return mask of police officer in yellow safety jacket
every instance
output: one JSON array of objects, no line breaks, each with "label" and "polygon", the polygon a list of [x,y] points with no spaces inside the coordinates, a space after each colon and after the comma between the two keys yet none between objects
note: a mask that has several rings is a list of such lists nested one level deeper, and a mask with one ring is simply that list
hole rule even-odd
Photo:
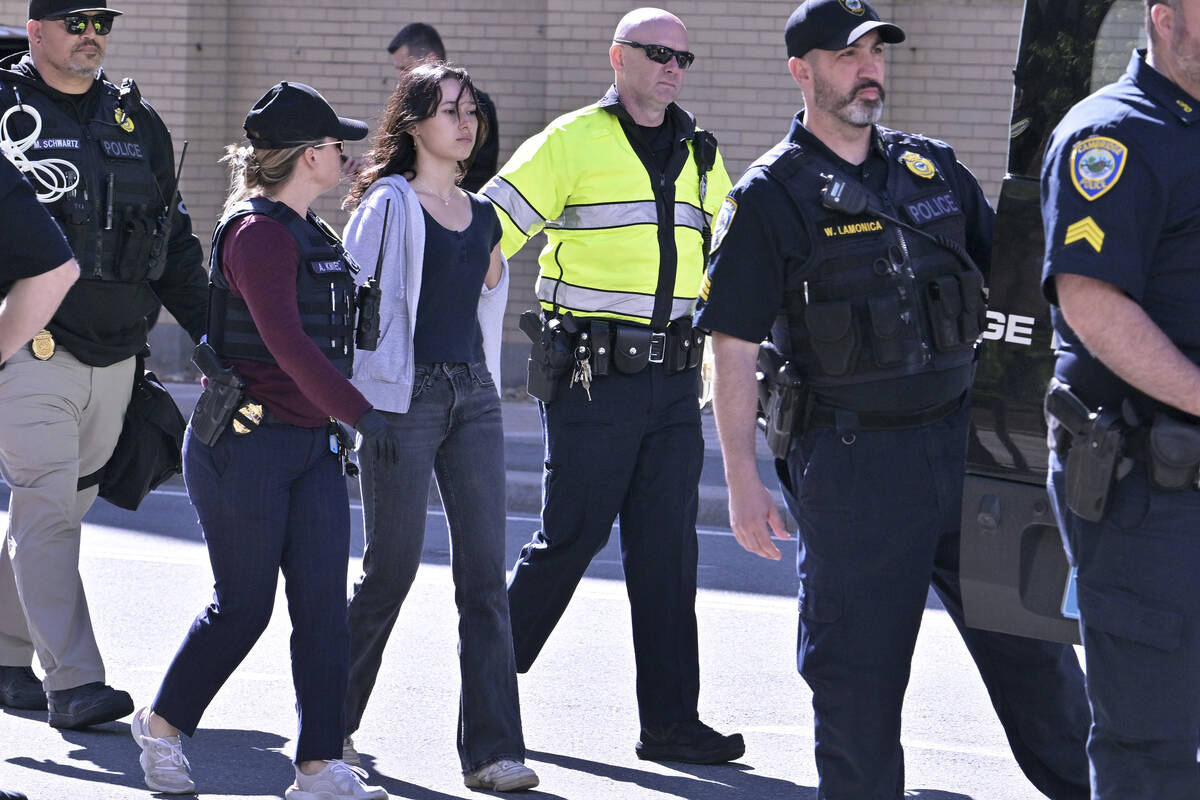
[{"label": "police officer in yellow safety jacket", "polygon": [[697,546],[695,524],[703,448],[698,400],[702,338],[689,324],[703,275],[711,219],[731,185],[713,139],[675,101],[692,59],[683,22],[663,10],[644,8],[628,13],[617,25],[609,55],[616,83],[599,102],[566,114],[524,143],[484,190],[500,209],[503,252],[510,257],[541,229],[547,232],[536,289],[542,314],[528,312],[521,325],[534,341],[530,361],[530,392],[541,399],[546,448],[542,527],[520,554],[508,589],[518,672],[527,672],[553,629],[590,561],[604,546],[619,514],[623,564],[632,611],[641,738],[635,749],[640,758],[714,764],[739,758],[745,750],[741,735],[722,736],[698,719],[699,676],[695,609]]}]

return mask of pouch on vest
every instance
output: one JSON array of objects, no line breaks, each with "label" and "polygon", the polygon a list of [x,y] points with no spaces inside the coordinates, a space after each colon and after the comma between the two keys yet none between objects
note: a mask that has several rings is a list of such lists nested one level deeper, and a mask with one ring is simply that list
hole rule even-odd
[{"label": "pouch on vest", "polygon": [[983,292],[983,276],[976,271],[961,273],[958,277],[961,286],[963,310],[960,329],[962,342],[972,343],[977,340],[986,326],[986,303]]},{"label": "pouch on vest", "polygon": [[832,376],[842,376],[850,373],[858,353],[860,342],[851,304],[846,300],[807,304],[805,312],[805,325],[812,339],[812,348],[819,360],[823,373]]},{"label": "pouch on vest", "polygon": [[1198,468],[1200,464],[1200,427],[1178,421],[1164,414],[1160,414],[1155,417],[1149,433],[1149,471],[1151,486],[1164,491],[1177,491],[1185,489],[1196,488]]},{"label": "pouch on vest", "polygon": [[962,345],[960,318],[963,314],[963,300],[957,276],[947,275],[936,278],[926,285],[926,295],[934,344],[939,352],[948,352]]},{"label": "pouch on vest", "polygon": [[133,282],[150,279],[155,267],[155,255],[162,252],[162,244],[156,240],[161,236],[165,238],[165,231],[160,231],[158,221],[149,215],[147,207],[143,205],[135,207],[127,206],[122,216],[120,243],[114,261],[114,274],[118,280]]},{"label": "pouch on vest", "polygon": [[871,326],[873,355],[875,363],[880,367],[891,367],[902,362],[904,355],[904,343],[909,326],[900,316],[900,297],[896,294],[884,296],[868,298],[867,305]]},{"label": "pouch on vest", "polygon": [[613,364],[619,372],[627,374],[636,374],[647,366],[650,354],[651,329],[647,328],[640,328],[618,324],[615,329],[613,352]]}]

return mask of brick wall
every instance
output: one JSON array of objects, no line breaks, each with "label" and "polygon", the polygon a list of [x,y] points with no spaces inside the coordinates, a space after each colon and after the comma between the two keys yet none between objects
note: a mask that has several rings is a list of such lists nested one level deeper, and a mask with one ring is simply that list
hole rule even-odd
[{"label": "brick wall", "polygon": [[[242,115],[265,89],[282,78],[309,83],[319,89],[343,115],[375,121],[395,81],[384,47],[400,25],[420,19],[439,28],[451,58],[467,66],[498,106],[502,162],[520,142],[559,113],[596,100],[612,81],[606,50],[615,22],[634,5],[628,0],[444,0],[434,8],[415,0],[365,0],[335,8],[299,0],[113,0],[112,5],[126,11],[110,38],[106,70],[114,80],[130,74],[171,128],[178,152],[185,138],[190,142],[181,188],[205,247],[226,190],[225,171],[218,163],[225,144],[239,139]],[[886,124],[931,135],[951,142],[994,200],[1003,176],[1011,87],[1022,0],[877,0],[876,9],[905,28],[909,40],[890,49]],[[685,20],[697,61],[688,74],[681,100],[720,139],[729,172],[736,179],[750,162],[784,135],[801,97],[786,71],[781,31],[794,0],[695,0],[670,7]],[[536,247],[515,258],[507,340],[515,367],[522,337],[516,330],[514,315],[531,303]],[[19,24],[27,17],[25,0],[0,0],[0,21]],[[317,210],[338,228],[346,219],[332,194],[318,202]],[[508,368],[506,382],[518,377]]]}]

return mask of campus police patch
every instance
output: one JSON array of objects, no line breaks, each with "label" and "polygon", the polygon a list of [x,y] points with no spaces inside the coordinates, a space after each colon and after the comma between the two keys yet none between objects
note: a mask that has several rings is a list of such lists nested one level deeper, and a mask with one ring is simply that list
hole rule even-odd
[{"label": "campus police patch", "polygon": [[900,161],[915,175],[924,179],[931,179],[936,176],[937,172],[936,168],[930,160],[919,154],[912,151],[904,151],[900,157]]},{"label": "campus police patch", "polygon": [[1111,138],[1098,136],[1088,138],[1077,143],[1071,151],[1071,179],[1076,188],[1087,200],[1092,201],[1106,193],[1120,178],[1127,159],[1127,148],[1119,142]]},{"label": "campus police patch", "polygon": [[122,130],[128,133],[132,133],[135,127],[131,118],[125,113],[124,109],[118,107],[114,111],[114,117],[116,122]]},{"label": "campus police patch", "polygon": [[864,14],[865,9],[861,0],[839,0],[840,4],[849,12],[857,16]]},{"label": "campus police patch", "polygon": [[726,196],[714,222],[710,249],[710,253],[717,250],[729,228],[737,209],[737,203],[732,197]]}]

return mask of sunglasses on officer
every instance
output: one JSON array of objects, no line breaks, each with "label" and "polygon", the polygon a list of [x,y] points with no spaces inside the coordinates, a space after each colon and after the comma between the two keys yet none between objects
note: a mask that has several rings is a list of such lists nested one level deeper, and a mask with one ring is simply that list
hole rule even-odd
[{"label": "sunglasses on officer", "polygon": [[614,43],[629,46],[643,51],[648,59],[659,64],[668,64],[673,57],[680,68],[686,70],[694,61],[695,55],[688,51],[675,50],[667,46],[652,44],[646,44],[624,39],[613,39]]},{"label": "sunglasses on officer", "polygon": [[335,140],[335,141],[319,143],[320,144],[309,145],[314,149],[319,149],[328,146],[335,146],[340,154],[344,152],[344,140]]},{"label": "sunglasses on officer", "polygon": [[59,18],[64,24],[68,33],[74,35],[82,35],[88,31],[89,27],[98,35],[108,35],[112,28],[115,16],[110,14],[91,15],[77,14],[68,14]]}]

